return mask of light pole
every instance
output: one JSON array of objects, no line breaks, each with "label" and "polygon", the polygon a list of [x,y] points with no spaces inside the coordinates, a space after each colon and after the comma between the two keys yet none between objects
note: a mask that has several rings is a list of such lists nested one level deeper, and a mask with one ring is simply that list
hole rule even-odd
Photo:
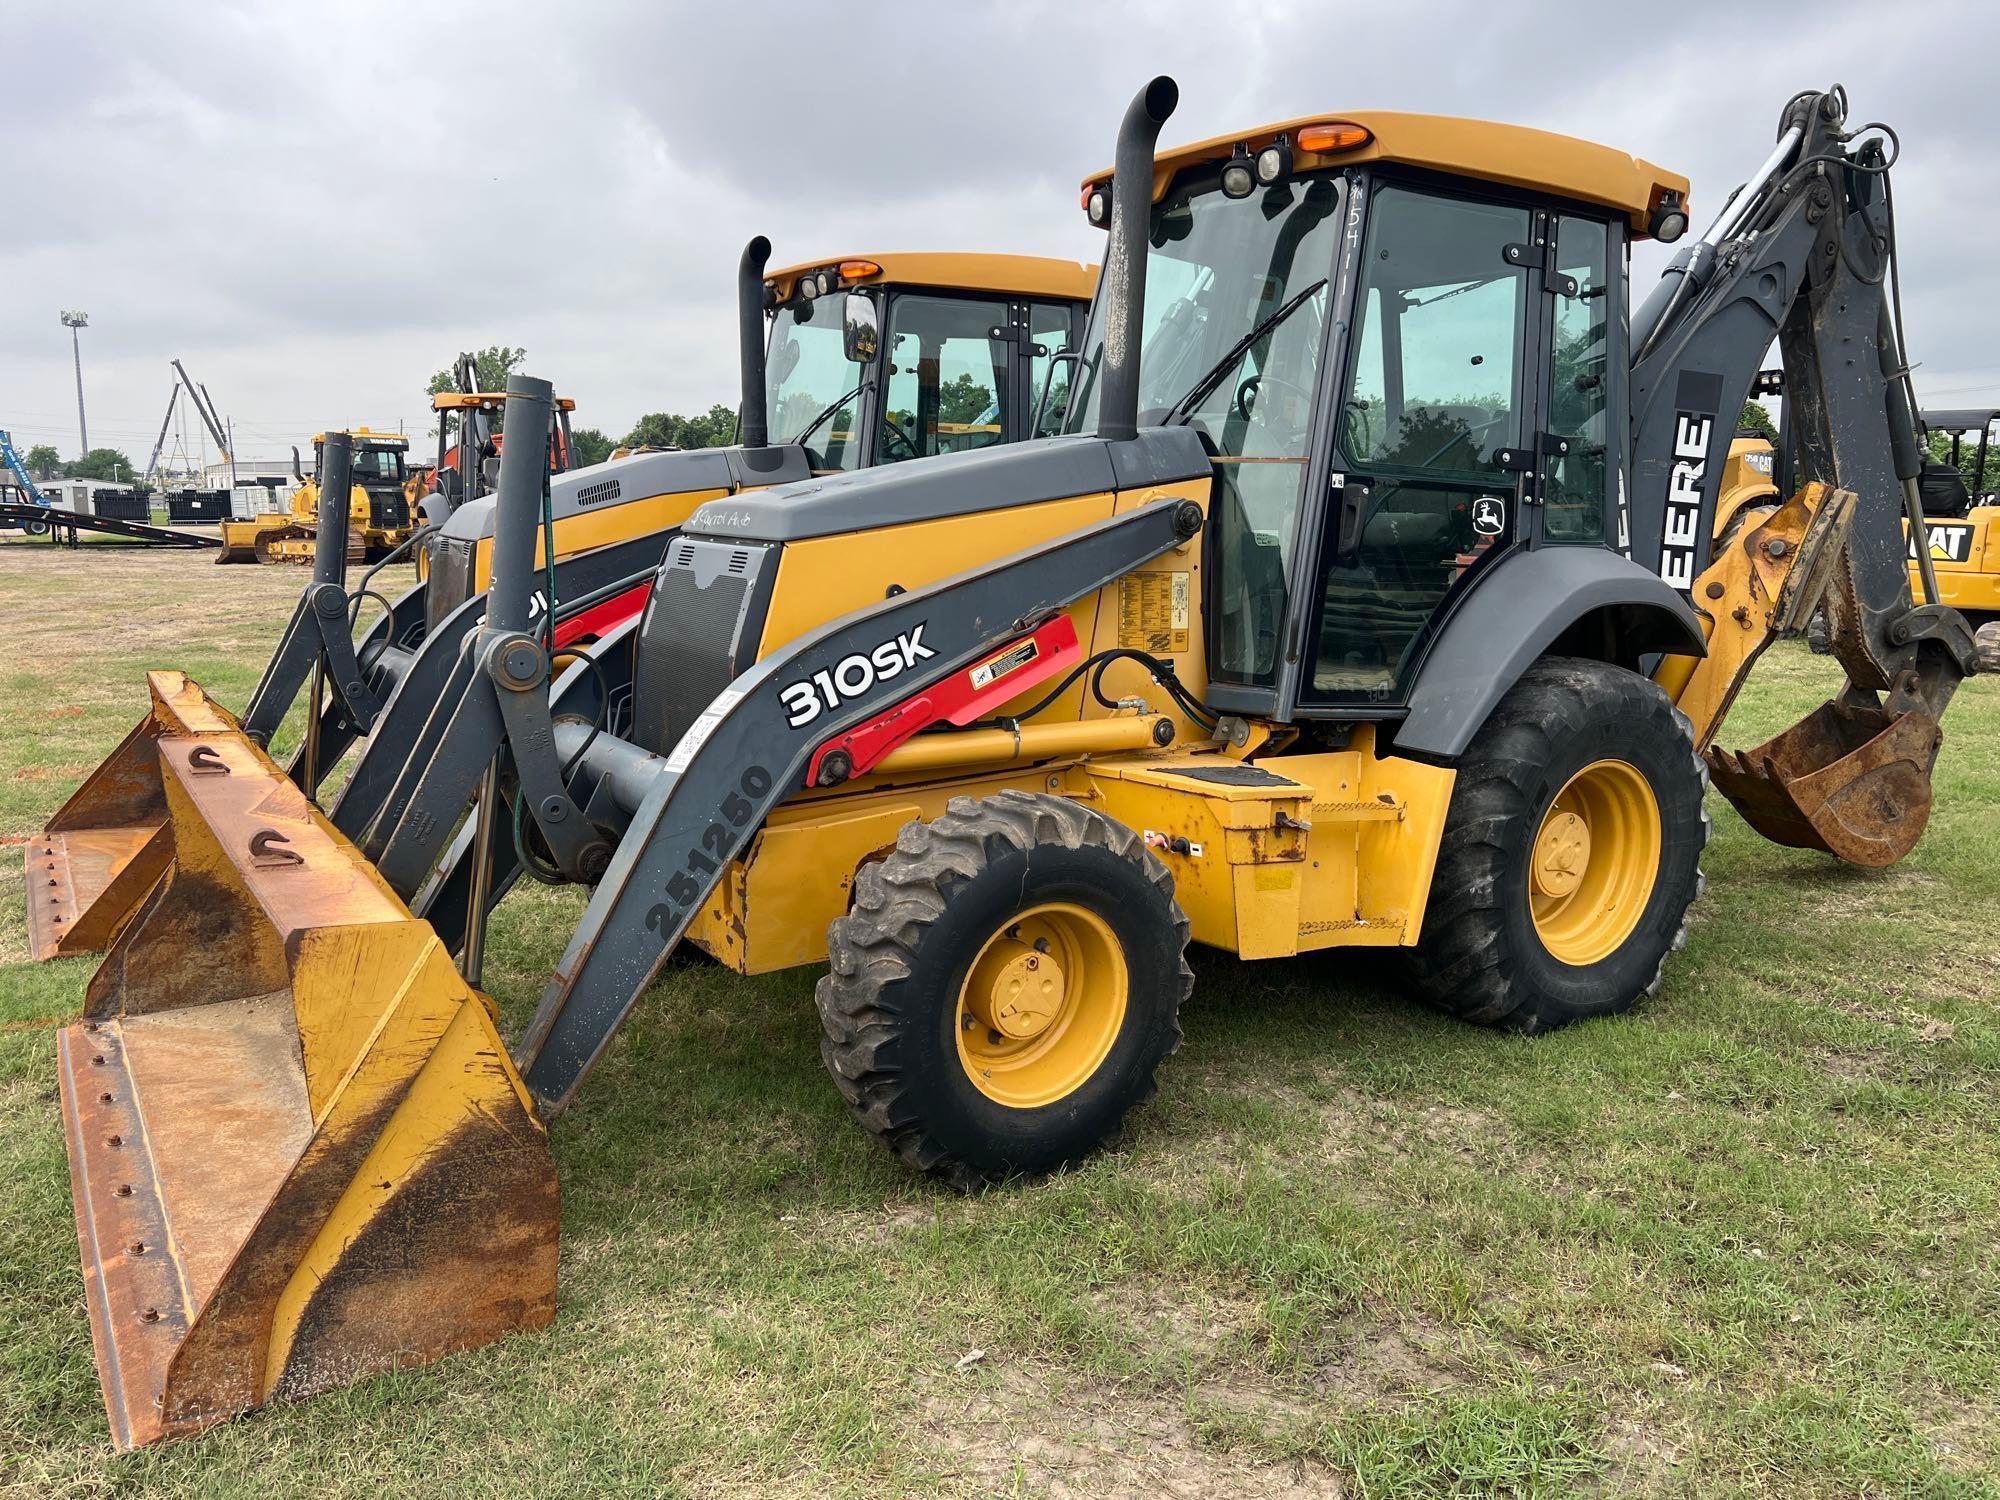
[{"label": "light pole", "polygon": [[62,325],[70,329],[72,333],[79,415],[80,440],[82,447],[80,458],[87,458],[90,449],[88,443],[81,372],[79,330],[88,325],[87,315],[80,311],[63,310],[60,315]]}]

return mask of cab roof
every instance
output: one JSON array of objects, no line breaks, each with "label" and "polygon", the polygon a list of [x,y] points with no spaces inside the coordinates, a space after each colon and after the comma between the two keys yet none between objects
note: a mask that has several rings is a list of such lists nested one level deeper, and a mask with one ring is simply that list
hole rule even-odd
[{"label": "cab roof", "polygon": [[[1355,124],[1368,130],[1370,139],[1360,145],[1318,154],[1296,152],[1294,171],[1382,161],[1493,182],[1602,206],[1622,212],[1634,237],[1647,237],[1653,209],[1669,191],[1688,201],[1689,179],[1642,159],[1581,139],[1527,127],[1447,116],[1388,111],[1366,111],[1300,117],[1163,151],[1156,155],[1152,197],[1158,202],[1176,173],[1190,165],[1229,158],[1240,143],[1252,154],[1283,136],[1295,142],[1301,129],[1314,125]],[[1084,179],[1085,194],[1111,179],[1108,167]]]},{"label": "cab roof", "polygon": [[947,252],[903,252],[820,258],[766,273],[765,279],[780,305],[790,299],[797,276],[807,272],[829,270],[857,262],[878,267],[874,273],[841,277],[842,285],[894,284],[1089,302],[1094,294],[1099,271],[1096,265],[1060,259],[1006,254]]},{"label": "cab roof", "polygon": [[1988,428],[1996,419],[2000,419],[2000,409],[1970,408],[1966,409],[1936,409],[1923,411],[1920,415],[1926,429],[1942,433],[1958,432],[1962,433],[1975,432]]},{"label": "cab roof", "polygon": [[[343,429],[347,436],[373,448],[398,448],[406,450],[410,444],[406,434],[386,431],[375,431],[365,426]],[[323,444],[326,434],[322,432],[314,435],[312,441],[315,446]]]}]

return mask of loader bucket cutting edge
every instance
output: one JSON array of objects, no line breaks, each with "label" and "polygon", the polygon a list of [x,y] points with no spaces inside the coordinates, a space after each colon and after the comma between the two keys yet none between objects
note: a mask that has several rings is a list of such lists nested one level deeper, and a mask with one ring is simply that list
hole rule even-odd
[{"label": "loader bucket cutting edge", "polygon": [[1781,845],[1819,850],[1856,865],[1879,868],[1895,864],[1915,846],[1927,823],[1932,801],[1931,774],[1943,736],[1935,718],[1916,710],[1892,715],[1880,709],[1830,700],[1791,728],[1747,752],[1710,749],[1707,756],[1713,783],[1757,832]]},{"label": "loader bucket cutting edge", "polygon": [[156,746],[161,739],[238,734],[238,722],[179,672],[149,672],[150,711],[28,844],[24,860],[30,952],[37,961],[104,950],[168,866],[172,850]]},{"label": "loader bucket cutting edge", "polygon": [[84,1020],[59,1036],[62,1108],[93,1341],[114,1442],[123,1449],[198,1429],[269,1399],[322,1391],[393,1366],[428,1361],[553,1319],[557,1252],[557,1185],[545,1131],[496,1031],[489,1001],[466,985],[428,925],[410,915],[362,857],[244,735],[156,741],[172,860],[112,947],[90,986]]}]

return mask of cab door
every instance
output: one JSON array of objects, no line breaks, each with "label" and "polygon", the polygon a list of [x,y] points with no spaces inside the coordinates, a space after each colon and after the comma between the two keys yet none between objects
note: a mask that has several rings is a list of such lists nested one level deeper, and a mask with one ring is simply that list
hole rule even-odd
[{"label": "cab door", "polygon": [[1368,184],[1360,253],[1353,265],[1351,314],[1342,366],[1326,389],[1333,407],[1319,427],[1315,469],[1324,490],[1313,545],[1301,547],[1294,596],[1302,613],[1293,623],[1299,668],[1291,695],[1299,716],[1370,717],[1404,706],[1438,623],[1499,557],[1530,540],[1534,527],[1523,520],[1538,497],[1549,318],[1542,294],[1549,217],[1531,206],[1413,182],[1379,180]]}]

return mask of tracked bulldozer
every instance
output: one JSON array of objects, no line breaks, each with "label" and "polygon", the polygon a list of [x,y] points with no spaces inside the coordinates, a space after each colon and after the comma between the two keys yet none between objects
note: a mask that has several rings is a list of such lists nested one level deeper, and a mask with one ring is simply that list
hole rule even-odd
[{"label": "tracked bulldozer", "polygon": [[[400,547],[413,532],[419,484],[407,468],[408,438],[398,433],[374,432],[364,426],[349,431],[348,495],[351,520],[346,532],[347,559],[354,562],[376,561]],[[221,523],[223,545],[216,558],[217,563],[312,563],[323,493],[336,493],[324,468],[325,433],[313,438],[314,468],[308,477],[294,448],[293,473],[296,487],[286,511]]]},{"label": "tracked bulldozer", "polygon": [[[588,468],[569,468],[571,400],[553,402],[549,478],[539,514],[532,616],[556,652],[596,639],[641,609],[663,548],[696,506],[776,483],[846,473],[938,453],[1024,440],[1043,413],[1058,355],[1079,340],[1096,268],[1072,262],[1006,254],[922,253],[822,259],[767,272],[771,246],[761,235],[746,245],[737,273],[743,418],[739,444],[717,450],[634,452]],[[350,586],[357,517],[313,505],[313,575],[240,721],[216,707],[221,722],[268,748],[303,691],[315,708],[286,774],[312,797],[350,749],[367,742],[328,813],[354,839],[374,824],[413,746],[442,731],[463,682],[459,648],[482,619],[496,524],[489,466],[498,462],[492,417],[505,394],[478,391],[470,356],[460,356],[455,389],[432,397],[439,420],[438,488],[423,501],[428,522]],[[156,740],[188,732],[167,695],[27,846],[37,891],[29,906],[30,951],[38,960],[102,951],[167,866],[172,844]],[[341,477],[374,443],[366,432],[317,438],[314,473],[331,489],[364,490]],[[371,587],[384,568],[414,550],[420,582],[392,602]],[[462,904],[465,870],[428,898]],[[365,598],[380,607],[357,639],[354,624]]]},{"label": "tracked bulldozer", "polygon": [[[1626,246],[1687,230],[1688,182],[1621,151],[1522,128],[1398,113],[1314,116],[1157,151],[1178,91],[1158,78],[1127,109],[1112,168],[1084,181],[1085,213],[1111,237],[1060,436],[736,494],[700,505],[660,559],[643,610],[558,673],[534,612],[537,543],[551,388],[512,378],[485,611],[459,656],[461,676],[358,839],[316,811],[291,779],[183,677],[153,677],[172,856],[90,984],[87,1019],[62,1035],[62,1095],[94,1337],[117,1442],[187,1433],[234,1411],[547,1322],[555,1295],[555,1187],[545,1135],[679,943],[744,973],[828,961],[816,994],[828,1070],[862,1127],[911,1167],[964,1186],[1076,1163],[1113,1136],[1177,1044],[1191,939],[1252,960],[1357,945],[1399,950],[1417,994],[1458,1017],[1532,1032],[1625,1009],[1657,989],[1700,888],[1709,774],[1761,832],[1867,865],[1898,859],[1923,831],[1944,709],[1977,657],[1961,616],[1910,599],[1901,528],[1921,464],[1889,281],[1885,137],[1849,130],[1839,89],[1791,99],[1767,160],[1627,319]],[[509,858],[594,888],[576,932],[511,1052],[474,983],[487,896]],[[1801,489],[1711,558],[1712,520],[1735,413],[1775,335],[1800,432]],[[1712,741],[1759,651],[1821,608],[1848,683],[1805,723],[1754,752],[1721,752]],[[415,914],[409,893],[465,871],[459,935]]]}]

